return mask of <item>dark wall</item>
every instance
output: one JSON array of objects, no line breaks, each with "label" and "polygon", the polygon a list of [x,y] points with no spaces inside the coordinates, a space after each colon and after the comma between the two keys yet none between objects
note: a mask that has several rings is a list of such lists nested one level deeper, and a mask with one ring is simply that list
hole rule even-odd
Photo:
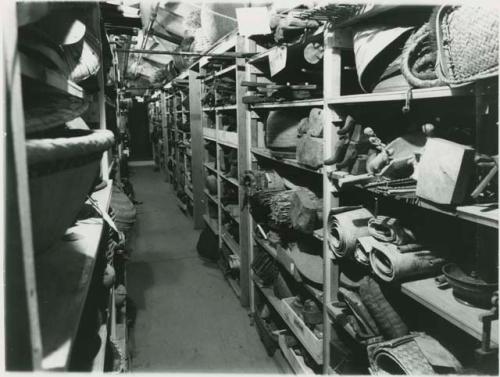
[{"label": "dark wall", "polygon": [[146,104],[134,101],[132,107],[129,112],[128,125],[130,136],[130,161],[151,160],[152,158],[152,147],[149,134],[149,127]]}]

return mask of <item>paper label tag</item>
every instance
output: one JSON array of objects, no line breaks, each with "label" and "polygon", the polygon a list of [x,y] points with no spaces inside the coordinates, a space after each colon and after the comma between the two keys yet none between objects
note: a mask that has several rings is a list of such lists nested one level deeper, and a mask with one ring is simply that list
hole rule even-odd
[{"label": "paper label tag", "polygon": [[270,26],[270,18],[268,10],[266,7],[247,7],[243,8],[236,8],[236,14],[239,34],[243,36],[260,35],[265,35],[271,33]]},{"label": "paper label tag", "polygon": [[287,46],[275,46],[270,52],[268,56],[269,59],[270,75],[273,76],[285,68],[287,59]]}]

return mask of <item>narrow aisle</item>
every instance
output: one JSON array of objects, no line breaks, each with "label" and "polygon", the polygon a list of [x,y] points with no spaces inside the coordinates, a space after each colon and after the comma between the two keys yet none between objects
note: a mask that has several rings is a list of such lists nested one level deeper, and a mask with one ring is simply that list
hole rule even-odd
[{"label": "narrow aisle", "polygon": [[170,185],[164,182],[162,174],[153,172],[153,166],[133,167],[132,179],[137,199],[144,202],[138,206],[138,217],[130,242],[132,253],[127,269],[127,290],[137,309],[136,323],[131,332],[132,372],[216,372],[239,373],[281,373],[273,359],[268,357],[255,329],[251,326],[246,310],[241,306],[216,265],[202,261],[197,254],[196,248],[199,232],[194,230],[192,220],[178,208],[174,191]]}]

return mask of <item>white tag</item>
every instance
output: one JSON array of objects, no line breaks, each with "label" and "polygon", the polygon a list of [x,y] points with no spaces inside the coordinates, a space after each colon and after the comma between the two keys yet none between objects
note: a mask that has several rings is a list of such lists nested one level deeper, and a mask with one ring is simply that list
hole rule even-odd
[{"label": "white tag", "polygon": [[274,46],[270,51],[268,57],[269,59],[270,75],[273,76],[285,68],[287,59],[287,46]]},{"label": "white tag", "polygon": [[248,7],[244,8],[236,8],[236,14],[238,25],[238,31],[241,36],[261,35],[271,34],[270,25],[270,18],[268,10],[266,7]]}]

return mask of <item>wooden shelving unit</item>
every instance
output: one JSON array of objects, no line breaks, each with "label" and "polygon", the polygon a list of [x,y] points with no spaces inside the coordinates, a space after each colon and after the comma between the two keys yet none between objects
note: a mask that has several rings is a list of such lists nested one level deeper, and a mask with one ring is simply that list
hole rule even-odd
[{"label": "wooden shelving unit", "polygon": [[[497,95],[489,88],[479,90],[474,84],[457,87],[441,87],[374,93],[345,94],[342,82],[349,79],[343,58],[353,50],[350,26],[363,20],[358,18],[343,24],[347,27],[321,28],[314,35],[324,46],[322,88],[322,96],[303,100],[286,100],[248,104],[243,104],[243,96],[254,91],[240,85],[242,81],[265,83],[272,83],[268,61],[271,50],[259,46],[251,40],[231,34],[222,39],[206,52],[214,53],[235,52],[256,53],[251,59],[219,60],[203,56],[188,69],[190,106],[189,110],[191,130],[192,190],[182,185],[193,203],[195,228],[209,227],[219,238],[219,247],[227,248],[231,256],[239,260],[240,270],[239,280],[227,279],[244,306],[254,315],[262,299],[273,307],[299,341],[325,374],[334,374],[330,364],[331,348],[331,325],[338,324],[346,309],[338,305],[337,298],[342,262],[335,257],[328,244],[329,232],[328,215],[331,209],[343,205],[345,193],[355,191],[376,201],[378,210],[382,215],[386,199],[378,201],[382,195],[358,185],[353,188],[346,183],[353,177],[345,174],[332,179],[333,168],[327,166],[314,170],[291,158],[279,158],[265,145],[266,117],[272,111],[294,109],[306,112],[314,108],[322,108],[324,117],[323,140],[323,156],[331,156],[338,137],[335,129],[350,111],[369,109],[387,113],[400,112],[406,100],[423,108],[437,102],[449,107],[455,100],[461,104],[470,102],[472,110],[477,112],[482,108],[481,97]],[[272,167],[292,185],[297,184],[310,188],[323,199],[322,229],[316,229],[311,236],[322,250],[324,280],[321,290],[306,284],[298,272],[291,258],[287,260],[254,230],[254,223],[240,183],[244,170]],[[287,302],[277,298],[270,288],[262,287],[253,274],[251,267],[257,246],[277,261],[283,271],[293,277],[307,295],[320,305],[323,311],[323,338],[319,339],[297,319]],[[417,308],[420,304],[476,339],[482,339],[482,323],[479,316],[487,311],[462,305],[453,298],[450,290],[438,290],[430,278],[402,284],[398,292],[413,299]],[[472,226],[498,229],[498,207],[486,204],[443,207],[430,202],[399,197],[392,197],[395,201],[390,205],[414,207],[449,216]],[[165,99],[167,124],[173,128],[166,134],[174,140],[188,142],[175,124],[176,117],[183,116],[185,110],[175,108],[176,95],[171,84],[167,84]],[[236,92],[229,102],[217,103],[217,93],[212,102],[201,101],[209,87],[223,79]],[[283,336],[280,336],[280,351],[294,372],[308,374],[313,372],[295,352],[284,344]],[[221,163],[223,151],[237,150],[238,174],[226,175]],[[239,216],[232,216],[230,207],[224,202],[224,192],[227,187],[238,190]],[[210,194],[204,186],[208,175],[216,176],[217,195]],[[228,233],[223,225],[225,221],[236,221],[238,228],[238,241]],[[227,131],[222,117],[235,117],[236,132]],[[492,342],[497,345],[497,321],[493,321]],[[183,164],[173,153],[171,159],[176,170]],[[391,12],[398,7],[386,6],[382,12]],[[475,115],[476,123],[481,123],[481,113]],[[177,182],[179,176],[173,176],[172,181]],[[479,131],[476,138],[481,139]]]},{"label": "wooden shelving unit", "polygon": [[[93,294],[96,261],[100,256],[100,243],[105,224],[101,216],[79,220],[67,229],[66,234],[47,249],[34,252],[33,241],[34,225],[31,220],[28,168],[26,149],[25,121],[39,104],[22,99],[33,94],[44,95],[49,102],[53,94],[62,96],[69,109],[61,103],[44,105],[46,111],[50,111],[52,106],[58,106],[57,110],[69,117],[79,105],[89,100],[95,109],[92,114],[87,114],[100,129],[106,129],[106,105],[118,113],[117,107],[106,94],[102,67],[95,76],[97,88],[90,96],[88,91],[69,79],[63,74],[44,67],[43,63],[19,51],[18,45],[16,3],[5,6],[7,38],[4,51],[7,64],[4,71],[9,100],[4,105],[5,114],[11,114],[6,118],[7,152],[7,176],[11,193],[7,200],[9,222],[14,221],[8,231],[7,247],[11,252],[6,258],[6,330],[5,349],[7,350],[5,367],[10,371],[70,371],[73,367],[71,362],[73,347],[80,339],[79,327],[86,320],[84,308],[88,297]],[[103,153],[100,166],[101,177],[108,185],[91,195],[91,201],[103,213],[108,211],[113,183],[108,177],[111,167],[119,163],[108,158],[109,151]],[[100,37],[94,52],[101,57],[104,49],[109,47],[105,40],[100,40],[101,15],[98,3],[83,5],[88,13],[88,27],[92,27]],[[100,325],[98,335],[102,343],[89,368],[93,371],[103,372],[109,331],[106,322]],[[47,117],[46,122],[61,120]]]}]

